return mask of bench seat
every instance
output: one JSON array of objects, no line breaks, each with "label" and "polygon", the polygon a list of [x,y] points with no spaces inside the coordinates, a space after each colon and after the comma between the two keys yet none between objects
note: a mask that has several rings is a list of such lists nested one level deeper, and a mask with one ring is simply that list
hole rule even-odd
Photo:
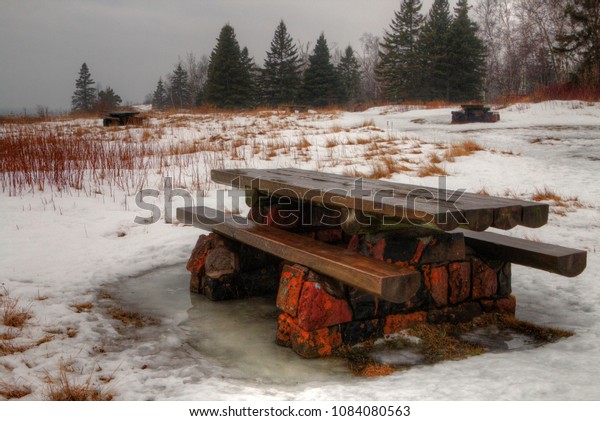
[{"label": "bench seat", "polygon": [[177,217],[179,221],[213,232],[256,248],[282,259],[303,265],[315,271],[390,302],[403,303],[411,299],[421,286],[421,274],[417,271],[382,262],[355,252],[294,233],[269,226],[258,224],[245,218],[225,213],[205,207],[177,208]]},{"label": "bench seat", "polygon": [[464,233],[465,243],[483,255],[492,259],[507,261],[517,264],[538,269],[568,277],[574,277],[582,273],[586,266],[587,256],[586,251],[563,247],[561,246],[512,237],[491,232],[477,232],[461,229],[452,231]]}]

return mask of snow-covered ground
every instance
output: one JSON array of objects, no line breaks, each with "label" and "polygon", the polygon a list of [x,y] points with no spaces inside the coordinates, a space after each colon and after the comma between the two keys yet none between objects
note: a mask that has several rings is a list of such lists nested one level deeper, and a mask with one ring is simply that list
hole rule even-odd
[{"label": "snow-covered ground", "polygon": [[[513,267],[513,292],[517,298],[517,315],[520,319],[573,331],[575,336],[538,348],[505,353],[490,353],[460,361],[418,367],[377,379],[353,378],[334,362],[302,361],[287,373],[286,364],[300,358],[273,343],[254,350],[251,334],[239,335],[250,368],[252,358],[269,358],[279,371],[277,376],[225,363],[219,355],[220,342],[199,344],[189,340],[197,325],[199,332],[216,322],[192,309],[203,304],[186,292],[189,279],[183,270],[175,269],[176,278],[161,291],[153,285],[152,270],[183,267],[201,231],[175,223],[136,224],[134,218],[150,216],[136,205],[134,190],[89,180],[84,188],[59,191],[50,187],[0,192],[0,283],[3,302],[18,299],[17,307],[27,309],[33,316],[21,330],[0,326],[3,347],[0,353],[0,385],[26,386],[32,390],[23,400],[47,399],[48,379],[64,373],[74,382],[91,382],[121,400],[317,399],[340,400],[600,400],[600,191],[600,103],[548,102],[538,104],[516,104],[501,110],[501,121],[494,124],[449,125],[451,108],[433,109],[382,107],[359,113],[303,114],[262,113],[239,115],[176,115],[152,120],[149,127],[106,131],[98,119],[40,123],[39,129],[83,129],[95,139],[109,133],[127,142],[198,148],[169,163],[150,161],[145,173],[148,188],[162,189],[164,177],[171,177],[175,188],[188,188],[197,202],[216,203],[218,187],[208,181],[211,167],[295,167],[346,174],[369,174],[397,163],[390,180],[436,186],[438,177],[418,177],[419,169],[434,161],[448,173],[447,187],[529,199],[538,191],[549,190],[564,198],[564,206],[552,206],[549,223],[540,229],[515,228],[507,234],[588,250],[588,268],[574,280],[518,266]],[[159,321],[142,328],[126,328],[108,314],[113,307],[137,309]],[[448,161],[443,156],[450,146],[468,140],[476,141],[484,150]],[[22,352],[8,352],[8,345],[30,347]],[[154,203],[164,210],[165,197],[162,191]],[[159,310],[171,305],[178,309],[166,313]],[[173,208],[184,203],[175,198]]]}]

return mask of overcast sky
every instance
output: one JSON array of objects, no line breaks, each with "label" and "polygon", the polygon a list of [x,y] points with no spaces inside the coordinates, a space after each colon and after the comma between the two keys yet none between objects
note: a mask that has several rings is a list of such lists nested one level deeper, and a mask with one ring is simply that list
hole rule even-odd
[{"label": "overcast sky", "polygon": [[[246,46],[258,65],[262,65],[276,26],[282,18],[294,40],[313,44],[323,30],[330,47],[344,48],[349,44],[358,50],[360,37],[366,32],[379,36],[390,24],[394,11],[399,9],[400,0],[85,0],[0,0],[0,111],[12,110],[34,112],[38,104],[54,110],[68,110],[81,64],[86,61],[94,81],[104,87],[109,86],[127,102],[138,103],[155,89],[158,78],[172,71],[178,57],[190,52],[199,57],[212,51],[221,28],[226,23],[233,25],[240,46]],[[432,0],[424,0],[423,14],[428,13]]]}]

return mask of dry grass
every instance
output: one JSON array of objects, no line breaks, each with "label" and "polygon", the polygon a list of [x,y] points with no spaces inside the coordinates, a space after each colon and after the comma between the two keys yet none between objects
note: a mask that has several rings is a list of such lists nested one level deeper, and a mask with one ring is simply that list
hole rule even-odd
[{"label": "dry grass", "polygon": [[154,325],[158,324],[158,321],[150,317],[144,315],[138,312],[132,311],[128,311],[121,308],[112,308],[109,310],[109,314],[113,319],[121,321],[125,326],[132,326],[137,328],[141,328],[147,325]]},{"label": "dry grass", "polygon": [[448,148],[444,154],[444,157],[447,161],[452,162],[458,157],[467,156],[471,155],[476,152],[484,150],[485,149],[475,141],[468,139],[460,143],[452,145]]},{"label": "dry grass", "polygon": [[72,368],[64,364],[61,364],[58,375],[54,377],[47,373],[46,378],[47,386],[46,395],[49,400],[56,401],[110,401],[113,397],[112,393],[93,383],[91,374],[86,378],[82,380],[75,378],[76,376],[71,373]]},{"label": "dry grass", "polygon": [[24,352],[30,349],[35,345],[31,344],[16,344],[12,341],[0,341],[0,356],[12,355]]},{"label": "dry grass", "polygon": [[31,387],[24,385],[13,384],[0,380],[0,396],[6,399],[19,399],[30,394],[31,392]]},{"label": "dry grass", "polygon": [[91,311],[94,305],[90,302],[85,302],[87,303],[80,303],[72,304],[71,307],[75,309],[77,313],[87,312]]},{"label": "dry grass", "polygon": [[1,307],[3,324],[8,327],[19,328],[24,327],[28,321],[32,316],[30,309],[23,308],[19,306],[19,300],[14,298],[9,297],[8,295],[3,295],[1,303]]},{"label": "dry grass", "polygon": [[545,201],[550,202],[552,206],[550,212],[559,216],[566,216],[568,212],[587,207],[586,205],[580,201],[577,196],[564,197],[545,186],[543,190],[537,189],[532,198],[533,201]]},{"label": "dry grass", "polygon": [[436,164],[428,163],[420,168],[417,172],[417,177],[443,176],[449,175],[444,168]]},{"label": "dry grass", "polygon": [[425,324],[421,324],[410,328],[410,334],[420,338],[418,346],[427,363],[434,363],[449,360],[458,360],[484,353],[485,349],[478,345],[459,339],[451,333],[457,326],[446,324],[437,325]]},{"label": "dry grass", "polygon": [[546,186],[543,190],[537,189],[532,198],[533,201],[546,201],[563,202],[563,198],[560,196],[555,192],[547,187]]},{"label": "dry grass", "polygon": [[0,341],[0,356],[10,355],[24,352],[30,349],[41,345],[45,343],[49,342],[54,339],[54,335],[46,335],[40,339],[35,342],[31,343],[22,343],[18,344],[12,339],[17,339],[17,337],[14,337],[8,340],[4,340]]}]

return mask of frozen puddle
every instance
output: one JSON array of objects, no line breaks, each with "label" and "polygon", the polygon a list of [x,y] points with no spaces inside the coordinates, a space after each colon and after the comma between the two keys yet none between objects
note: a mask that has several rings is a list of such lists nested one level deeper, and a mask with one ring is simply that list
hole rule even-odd
[{"label": "frozen puddle", "polygon": [[155,328],[163,330],[167,327],[172,327],[181,340],[187,343],[201,355],[197,357],[207,360],[227,373],[227,377],[247,380],[258,383],[287,384],[348,379],[353,377],[343,359],[303,359],[287,348],[278,346],[275,342],[277,316],[274,298],[255,298],[218,302],[213,302],[200,295],[190,294],[188,287],[190,275],[183,264],[156,269],[147,273],[120,281],[112,293],[125,306],[129,305],[137,311],[161,320],[161,325]]},{"label": "frozen puddle", "polygon": [[543,343],[534,339],[529,336],[507,329],[501,329],[496,326],[492,325],[490,326],[482,327],[461,336],[461,339],[471,342],[486,348],[488,352],[496,353],[510,351],[530,349],[543,345]]},{"label": "frozen puddle", "polygon": [[[263,384],[291,384],[347,380],[354,377],[343,358],[303,359],[289,349],[276,345],[275,338],[277,323],[277,314],[274,297],[267,298],[261,297],[220,302],[213,302],[200,295],[188,293],[189,275],[182,263],[175,266],[156,269],[141,275],[123,280],[113,285],[111,292],[123,306],[160,320],[160,325],[144,328],[160,330],[154,335],[150,332],[151,337],[160,337],[160,333],[168,331],[177,336],[180,341],[190,346],[198,359],[206,362],[225,377]],[[489,352],[496,353],[534,348],[543,344],[526,335],[492,325],[478,328],[460,336],[461,340],[480,345]],[[406,345],[399,347],[395,344],[386,347],[388,340],[384,340],[371,350],[370,357],[376,363],[402,368],[426,364],[425,359],[416,346]],[[177,358],[173,354],[173,365],[177,364]]]}]

